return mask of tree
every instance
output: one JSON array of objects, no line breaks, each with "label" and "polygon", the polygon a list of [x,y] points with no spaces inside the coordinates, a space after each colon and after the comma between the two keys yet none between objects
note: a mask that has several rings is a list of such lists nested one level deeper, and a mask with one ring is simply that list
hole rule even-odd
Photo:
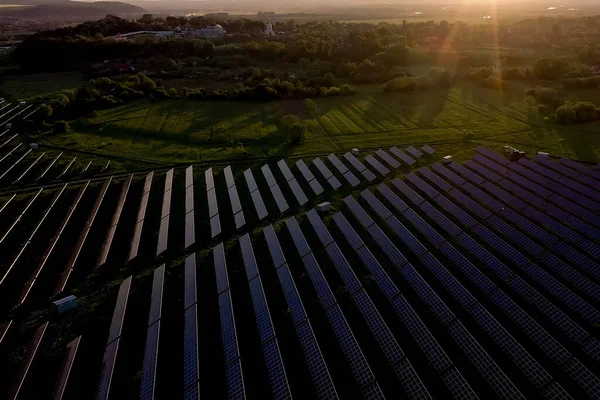
[{"label": "tree", "polygon": [[52,116],[53,112],[53,107],[47,104],[43,104],[39,109],[39,114],[44,120]]},{"label": "tree", "polygon": [[289,131],[289,142],[295,145],[298,145],[304,142],[307,131],[307,126],[302,123],[298,122],[291,125]]},{"label": "tree", "polygon": [[539,79],[555,80],[561,78],[568,72],[569,66],[568,62],[565,59],[552,57],[537,59],[534,64],[533,69],[535,75]]},{"label": "tree", "polygon": [[68,122],[63,120],[59,120],[54,123],[54,132],[57,134],[67,133],[68,132],[70,128]]},{"label": "tree", "polygon": [[153,18],[152,14],[143,14],[142,18],[138,22],[145,23],[149,24],[153,22]]},{"label": "tree", "polygon": [[310,115],[312,116],[317,110],[318,108],[317,103],[311,99],[305,99],[303,103],[304,110]]}]

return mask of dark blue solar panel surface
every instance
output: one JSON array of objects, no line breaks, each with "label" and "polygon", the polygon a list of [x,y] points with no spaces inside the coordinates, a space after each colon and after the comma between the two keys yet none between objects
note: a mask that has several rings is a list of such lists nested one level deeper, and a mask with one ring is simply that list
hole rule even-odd
[{"label": "dark blue solar panel surface", "polygon": [[578,384],[583,389],[584,389],[591,398],[597,398],[600,394],[600,380],[585,366],[577,359],[573,358],[563,366],[563,370],[569,374]]},{"label": "dark blue solar panel surface", "polygon": [[600,203],[597,202],[565,186],[558,182],[549,182],[547,187],[553,191],[590,210],[596,212],[600,210]]},{"label": "dark blue solar panel surface", "polygon": [[562,184],[584,195],[597,202],[600,201],[600,193],[594,190],[589,188],[588,186],[565,177],[563,177],[560,181]]},{"label": "dark blue solar panel surface", "polygon": [[548,215],[552,216],[576,229],[590,238],[594,240],[600,239],[600,230],[590,225],[574,215],[559,208],[553,205],[547,204],[545,208],[545,211]]},{"label": "dark blue solar panel surface", "polygon": [[288,266],[285,263],[277,272],[281,286],[289,308],[291,318],[295,325],[300,323],[306,320],[307,316],[290,271]]},{"label": "dark blue solar panel surface", "polygon": [[357,250],[358,249],[364,246],[364,242],[362,240],[341,212],[337,212],[333,217],[334,221],[353,249]]},{"label": "dark blue solar panel surface", "polygon": [[152,324],[161,318],[162,301],[165,265],[163,265],[155,269],[153,276],[152,295],[151,294],[150,308],[148,322],[148,326]]},{"label": "dark blue solar panel surface", "polygon": [[442,165],[436,162],[437,163],[432,164],[431,167],[435,172],[444,177],[450,181],[458,185],[461,185],[467,181],[449,169]]},{"label": "dark blue solar panel surface", "polygon": [[[227,166],[223,171],[225,177],[226,185],[228,189],[235,185],[235,181],[231,166]],[[189,177],[186,174],[186,180],[191,177],[191,178],[193,182],[193,175]],[[193,167],[189,167],[190,169]],[[191,173],[193,174],[193,172],[189,172]]]},{"label": "dark blue solar panel surface", "polygon": [[585,293],[596,301],[600,301],[600,287],[596,284],[588,279],[561,260],[550,253],[546,253],[540,256],[539,261],[548,269],[553,271],[564,279],[572,284],[572,286]]},{"label": "dark blue solar panel surface", "polygon": [[347,182],[353,187],[359,186],[360,182],[356,176],[350,171],[348,171],[343,175]]},{"label": "dark blue solar panel surface", "polygon": [[268,214],[268,212],[266,208],[259,190],[257,190],[251,193],[251,197],[255,206],[258,218],[261,220],[265,218]]},{"label": "dark blue solar panel surface", "polygon": [[300,206],[301,206],[307,203],[308,199],[295,178],[294,178],[287,182]]},{"label": "dark blue solar panel surface", "polygon": [[453,161],[447,165],[454,171],[467,180],[475,183],[480,184],[485,181],[481,176],[475,173],[469,169]]},{"label": "dark blue solar panel surface", "polygon": [[440,195],[433,200],[443,209],[449,214],[453,216],[457,222],[461,225],[469,228],[479,223],[461,208],[444,196]]},{"label": "dark blue solar panel surface", "polygon": [[158,352],[160,322],[157,322],[148,328],[147,333],[142,370],[140,390],[140,399],[154,399],[154,393],[156,373],[156,367]]},{"label": "dark blue solar panel surface", "polygon": [[277,183],[271,170],[268,164],[266,164],[261,167],[261,170],[265,179],[267,183],[268,187],[271,187]]},{"label": "dark blue solar panel surface", "polygon": [[486,243],[493,249],[502,255],[512,264],[522,267],[529,263],[529,259],[524,255],[518,251],[512,246],[485,227],[480,224],[472,229],[472,232],[479,237],[482,241]]},{"label": "dark blue solar panel surface", "polygon": [[574,169],[584,174],[595,178],[600,179],[600,172],[591,168],[587,167],[580,163],[570,159],[564,158],[560,158],[559,162],[570,168]]},{"label": "dark blue solar panel surface", "polygon": [[478,243],[465,233],[463,233],[457,237],[458,241],[471,253],[503,280],[507,280],[514,274],[504,264],[486,250]]},{"label": "dark blue solar panel surface", "polygon": [[[539,155],[535,158],[537,162],[552,170],[556,172],[560,175],[568,176],[574,178],[576,178],[579,174],[577,171],[559,163],[557,163],[549,159],[549,157]],[[558,179],[554,177],[553,179]]]},{"label": "dark blue solar panel surface", "polygon": [[297,249],[300,254],[300,257],[304,257],[307,254],[311,252],[310,248],[295,218],[293,217],[286,220],[286,225]]},{"label": "dark blue solar panel surface", "polygon": [[229,189],[228,188],[228,192],[230,199],[232,210],[234,214],[242,210],[242,208],[241,204],[237,190],[235,186],[234,186]]},{"label": "dark blue solar panel surface", "polygon": [[339,180],[335,176],[331,176],[331,177],[327,179],[327,181],[333,190],[335,190],[339,189],[342,185]]},{"label": "dark blue solar panel surface", "polygon": [[376,152],[377,155],[391,167],[394,168],[399,168],[401,164],[395,159],[388,154],[388,153],[381,149],[378,149]]},{"label": "dark blue solar panel surface", "polygon": [[534,182],[515,173],[511,171],[508,174],[508,178],[522,187],[530,191],[543,198],[546,198],[551,195],[551,192]]},{"label": "dark blue solar panel surface", "polygon": [[403,201],[387,186],[383,182],[377,186],[378,190],[397,211],[402,212],[410,207]]},{"label": "dark blue solar panel surface", "polygon": [[464,288],[464,286],[454,278],[454,277],[431,253],[427,253],[420,258],[424,266],[431,271],[442,284],[466,310],[478,301]]},{"label": "dark blue solar panel surface", "polygon": [[352,196],[347,196],[349,197],[344,198],[344,202],[351,212],[359,222],[363,226],[366,228],[374,224],[374,222],[371,218],[365,211]]},{"label": "dark blue solar panel surface", "polygon": [[427,168],[423,167],[418,172],[436,187],[440,190],[445,191],[449,191],[452,187],[451,185]]},{"label": "dark blue solar panel surface", "polygon": [[592,260],[588,257],[567,244],[563,242],[557,242],[554,246],[554,250],[559,254],[563,256],[567,260],[573,262],[577,267],[586,271],[597,279],[600,279],[600,265]]},{"label": "dark blue solar panel surface", "polygon": [[365,157],[365,161],[371,165],[380,175],[385,176],[389,174],[390,170],[374,157],[372,155],[368,155]]},{"label": "dark blue solar panel surface", "polygon": [[362,247],[357,252],[359,257],[373,278],[376,282],[387,299],[391,299],[399,293],[397,286],[393,282],[367,247]]},{"label": "dark blue solar panel surface", "polygon": [[501,164],[501,165],[505,165],[510,161],[498,154],[488,149],[481,146],[478,146],[476,149],[477,152],[494,161]]},{"label": "dark blue solar panel surface", "polygon": [[465,166],[471,169],[478,174],[489,180],[489,181],[498,182],[503,178],[499,175],[480,164],[469,159],[465,164]]},{"label": "dark blue solar panel surface", "polygon": [[275,334],[262,284],[261,280],[259,277],[258,279],[254,279],[249,282],[251,296],[259,332],[262,343],[265,343],[274,337]]},{"label": "dark blue solar panel surface", "polygon": [[340,275],[345,285],[351,294],[352,294],[362,289],[362,285],[354,273],[338,246],[334,242],[325,248],[336,269]]},{"label": "dark blue solar panel surface", "polygon": [[417,158],[423,156],[423,153],[414,147],[412,146],[410,146],[406,148],[406,151],[413,156]]},{"label": "dark blue solar panel surface", "polygon": [[224,247],[222,243],[213,248],[213,253],[214,263],[217,285],[217,292],[220,293],[229,288],[229,283],[225,258]]},{"label": "dark blue solar panel surface", "polygon": [[491,196],[486,193],[480,189],[471,184],[472,183],[467,182],[462,186],[464,190],[468,192],[472,196],[477,199],[488,207],[496,211],[498,211],[504,208],[504,205]]},{"label": "dark blue solar panel surface", "polygon": [[600,216],[573,201],[566,198],[562,196],[557,194],[553,194],[547,199],[557,205],[566,211],[572,214],[577,216],[585,221],[590,223],[600,228]]},{"label": "dark blue solar panel surface", "polygon": [[291,399],[291,394],[280,353],[277,340],[276,339],[264,344],[263,348],[272,394],[274,399]]},{"label": "dark blue solar panel surface", "polygon": [[415,212],[411,208],[403,214],[411,223],[426,239],[432,246],[439,247],[446,240],[434,229],[426,222]]},{"label": "dark blue solar panel surface", "polygon": [[303,263],[309,274],[311,280],[323,307],[328,308],[337,302],[336,301],[330,288],[322,273],[318,264],[313,254],[311,253],[302,258]]},{"label": "dark blue solar panel surface", "polygon": [[280,170],[286,181],[288,181],[295,178],[291,171],[285,160],[281,159],[277,164]]},{"label": "dark blue solar panel surface", "polygon": [[304,161],[299,159],[296,163],[297,168],[298,168],[305,179],[308,182],[316,178],[314,175],[306,165]]},{"label": "dark blue solar panel surface", "polygon": [[237,400],[242,400],[246,398],[243,378],[242,371],[241,360],[236,360],[236,361],[226,366],[226,377],[227,385],[228,399]]},{"label": "dark blue solar panel surface", "polygon": [[253,192],[259,189],[257,185],[254,177],[250,168],[249,170],[244,171],[244,175],[250,192]]},{"label": "dark blue solar panel surface", "polygon": [[320,158],[316,157],[313,161],[313,163],[326,180],[333,176],[332,172],[329,169],[323,162]]},{"label": "dark blue solar panel surface", "polygon": [[269,188],[274,198],[280,212],[281,213],[283,213],[289,209],[289,206],[278,185],[279,184],[275,184]]},{"label": "dark blue solar panel surface", "polygon": [[421,210],[425,211],[425,214],[448,234],[452,236],[458,235],[462,230],[456,225],[451,221],[434,206],[427,202],[423,202],[420,206]]},{"label": "dark blue solar panel surface", "polygon": [[366,189],[361,192],[361,196],[367,203],[382,219],[387,219],[393,215],[375,196],[370,190]]},{"label": "dark blue solar panel surface", "polygon": [[436,151],[435,149],[428,145],[425,145],[421,147],[421,151],[422,150],[426,153],[430,155],[434,154]]},{"label": "dark blue solar panel surface", "polygon": [[525,158],[518,159],[518,163],[531,170],[550,179],[555,180],[561,179],[559,174],[545,167],[530,160]]},{"label": "dark blue solar panel surface", "polygon": [[457,250],[449,243],[445,243],[440,247],[440,251],[472,282],[481,290],[485,293],[489,293],[497,287],[485,275]]},{"label": "dark blue solar panel surface", "polygon": [[482,219],[486,219],[490,217],[491,213],[480,205],[474,201],[469,197],[468,197],[463,193],[456,189],[453,189],[447,193],[458,202],[464,206],[474,214]]},{"label": "dark blue solar panel surface", "polygon": [[350,170],[346,167],[346,165],[333,153],[327,156],[328,159],[341,174],[344,174]]},{"label": "dark blue solar panel surface", "polygon": [[287,262],[283,253],[273,226],[269,225],[263,231],[275,268],[277,268]]},{"label": "dark blue solar panel surface", "polygon": [[183,376],[184,380],[183,385],[185,389],[199,380],[199,365],[198,342],[197,310],[197,306],[194,305],[185,311],[184,316],[183,350]]},{"label": "dark blue solar panel surface", "polygon": [[428,197],[433,198],[435,198],[438,194],[439,196],[439,192],[433,188],[419,177],[412,173],[409,173],[404,176],[408,179],[408,180],[416,186],[421,192],[425,193]]},{"label": "dark blue solar panel surface", "polygon": [[399,238],[400,238],[404,245],[408,247],[414,254],[419,255],[426,253],[427,249],[397,218],[393,217],[388,220],[387,222],[390,227]]},{"label": "dark blue solar panel surface", "polygon": [[504,209],[501,213],[510,223],[520,227],[522,231],[526,232],[535,238],[539,241],[546,246],[550,246],[558,241],[556,237],[549,233],[538,225],[524,217],[520,214],[510,209]]},{"label": "dark blue solar panel surface", "polygon": [[518,163],[512,162],[507,165],[508,169],[509,168],[513,171],[527,178],[532,181],[545,186],[552,180],[531,170]]},{"label": "dark blue solar panel surface", "polygon": [[239,354],[235,324],[230,291],[229,289],[219,295],[218,299],[219,305],[221,324],[221,337],[223,345],[225,363],[227,364],[239,358]]},{"label": "dark blue solar panel surface", "polygon": [[509,164],[507,163],[502,165],[488,158],[478,154],[476,154],[473,158],[476,162],[489,169],[501,175],[507,175],[509,171],[504,165]]},{"label": "dark blue solar panel surface", "polygon": [[399,191],[407,197],[410,202],[414,205],[418,205],[425,200],[404,182],[397,178],[394,178],[391,182],[394,186]]},{"label": "dark blue solar panel surface", "polygon": [[510,205],[518,209],[526,208],[527,204],[511,194],[490,182],[485,182],[482,187],[499,199],[505,203]]},{"label": "dark blue solar panel surface", "polygon": [[534,220],[541,224],[541,225],[563,237],[568,241],[574,243],[580,242],[582,239],[581,235],[580,235],[568,227],[551,217],[531,207],[529,207],[524,210],[524,213]]},{"label": "dark blue solar panel surface", "polygon": [[184,310],[196,303],[196,266],[195,253],[192,254],[185,259],[184,299]]},{"label": "dark blue solar panel surface", "polygon": [[510,239],[518,246],[523,249],[529,254],[533,256],[538,256],[545,251],[542,247],[537,244],[528,237],[496,216],[492,216],[487,221],[493,228],[499,232],[506,238]]},{"label": "dark blue solar panel surface", "polygon": [[416,161],[409,156],[401,150],[395,147],[393,147],[388,150],[399,159],[408,165],[413,165]]},{"label": "dark blue solar panel surface", "polygon": [[321,242],[326,246],[334,241],[331,235],[325,226],[323,222],[318,214],[315,209],[311,209],[307,214],[309,221],[315,230]]},{"label": "dark blue solar panel surface", "polygon": [[344,154],[344,156],[349,163],[359,172],[362,172],[367,169],[363,163],[351,153],[349,152],[348,152]]},{"label": "dark blue solar panel surface", "polygon": [[526,202],[534,205],[540,208],[542,208],[545,203],[544,199],[541,198],[530,192],[518,185],[506,179],[498,183],[500,186],[510,192],[517,196]]}]

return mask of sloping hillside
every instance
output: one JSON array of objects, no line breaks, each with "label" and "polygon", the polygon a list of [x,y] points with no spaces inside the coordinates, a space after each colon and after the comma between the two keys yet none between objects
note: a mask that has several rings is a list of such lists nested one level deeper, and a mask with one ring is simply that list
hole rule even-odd
[{"label": "sloping hillside", "polygon": [[[6,11],[4,15],[8,15],[20,18],[47,18],[51,17],[62,18],[101,18],[108,14],[117,15],[139,13],[145,13],[144,9],[140,7],[120,2],[102,2],[88,3],[69,1],[63,1],[49,4],[40,4],[24,9]],[[23,5],[27,5],[28,1],[24,0]]]}]

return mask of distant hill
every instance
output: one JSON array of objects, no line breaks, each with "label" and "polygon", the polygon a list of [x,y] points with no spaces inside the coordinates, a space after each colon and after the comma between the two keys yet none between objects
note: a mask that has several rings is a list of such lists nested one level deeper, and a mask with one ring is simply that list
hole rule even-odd
[{"label": "distant hill", "polygon": [[[9,4],[30,5],[32,6],[23,9],[11,10],[4,10],[3,15],[26,19],[49,18],[101,18],[109,14],[113,15],[132,14],[141,14],[145,12],[144,8],[121,2],[110,2],[106,1],[90,3],[70,1],[58,1],[46,2],[41,5],[39,1],[33,0],[11,0]],[[6,2],[6,0],[0,0],[0,4]]]}]

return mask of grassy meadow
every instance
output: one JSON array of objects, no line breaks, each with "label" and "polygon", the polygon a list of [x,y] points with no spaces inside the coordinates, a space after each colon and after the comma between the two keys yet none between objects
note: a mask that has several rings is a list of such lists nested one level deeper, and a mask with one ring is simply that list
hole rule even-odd
[{"label": "grassy meadow", "polygon": [[[312,117],[304,113],[301,101],[261,102],[174,100],[154,103],[144,100],[107,110],[72,122],[71,133],[45,136],[42,140],[56,145],[72,147],[101,154],[113,154],[166,164],[227,160],[246,157],[267,157],[279,155],[312,155],[356,148],[372,148],[430,143],[447,153],[457,155],[477,144],[498,147],[508,144],[530,151],[542,150],[587,161],[600,160],[600,137],[597,133],[600,122],[565,127],[543,121],[534,110],[529,110],[523,101],[526,84],[511,83],[509,90],[501,91],[464,86],[413,93],[383,93],[379,85],[357,85],[358,94],[354,96],[317,98],[318,110]],[[292,146],[287,143],[287,129],[281,125],[281,118],[290,112],[301,116],[309,130],[303,145]],[[594,100],[594,94],[586,93],[587,100]]]}]

